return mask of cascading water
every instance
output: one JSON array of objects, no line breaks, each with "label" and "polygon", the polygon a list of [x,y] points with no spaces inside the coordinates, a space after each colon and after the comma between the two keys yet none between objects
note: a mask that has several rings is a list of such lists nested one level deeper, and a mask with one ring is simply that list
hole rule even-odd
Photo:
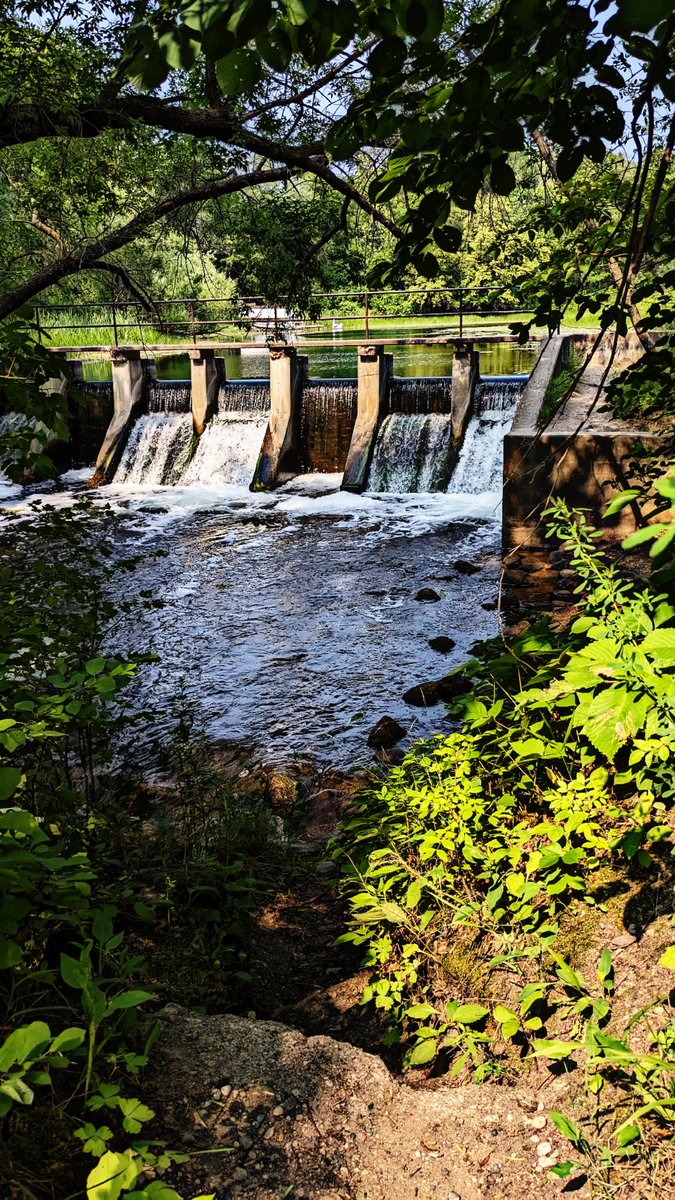
[{"label": "cascading water", "polygon": [[256,414],[233,417],[219,413],[210,422],[199,440],[196,452],[180,480],[181,485],[203,485],[215,487],[229,486],[246,487],[251,483],[267,426],[267,418]]},{"label": "cascading water", "polygon": [[339,379],[306,379],[303,385],[301,400],[301,439],[303,467],[305,471],[316,471],[331,472],[344,470],[357,411],[357,389],[355,381]]},{"label": "cascading water", "polygon": [[147,389],[147,405],[149,413],[189,413],[191,405],[191,385],[189,381],[159,380],[148,380]]},{"label": "cascading water", "polygon": [[[372,492],[448,492],[467,495],[500,491],[503,456],[503,439],[510,426],[527,376],[486,378],[477,385],[474,401],[474,415],[469,423],[460,455],[453,472],[455,454],[450,413],[434,411],[434,406],[444,407],[447,403],[447,385],[435,398],[434,391],[440,381],[449,386],[450,380],[418,379],[391,381],[408,384],[407,403],[419,405],[424,411],[394,412],[384,419],[378,434],[369,475],[368,490]],[[398,393],[390,389],[390,405]],[[401,393],[399,400],[407,398]]]},{"label": "cascading water", "polygon": [[512,423],[517,405],[523,391],[527,377],[513,376],[481,380],[477,387],[474,402],[474,413],[467,428],[460,456],[447,490],[454,494],[474,495],[484,493],[500,493],[502,485],[503,455],[503,440]]},{"label": "cascading water", "polygon": [[113,484],[144,485],[170,485],[178,482],[189,460],[193,436],[192,418],[190,413],[160,412],[149,413],[140,417],[133,426],[113,480]]},{"label": "cascading water", "polygon": [[424,414],[437,413],[449,413],[451,409],[452,377],[398,377],[394,376],[390,379],[388,391],[388,405],[390,413]]},{"label": "cascading water", "polygon": [[372,492],[408,493],[413,492],[436,492],[445,490],[451,469],[454,449],[450,416],[438,413],[426,414],[393,413],[384,420],[378,434],[369,475],[368,490]]},{"label": "cascading water", "polygon": [[267,426],[270,398],[268,381],[239,381],[222,383],[218,395],[218,412],[209,423],[200,439],[194,456],[179,482],[185,486],[203,485],[217,487],[227,486],[248,487],[251,483]]},{"label": "cascading water", "polygon": [[241,381],[228,381],[221,384],[218,394],[218,413],[224,414],[229,412],[241,414],[266,413],[270,410],[270,395],[269,380],[243,380]]},{"label": "cascading water", "polygon": [[169,485],[248,486],[251,482],[264,435],[270,402],[268,381],[249,381],[221,384],[218,394],[218,412],[208,424],[195,449],[191,411],[191,395],[189,382],[151,380],[147,390],[148,411],[135,422],[112,483],[150,486]]}]

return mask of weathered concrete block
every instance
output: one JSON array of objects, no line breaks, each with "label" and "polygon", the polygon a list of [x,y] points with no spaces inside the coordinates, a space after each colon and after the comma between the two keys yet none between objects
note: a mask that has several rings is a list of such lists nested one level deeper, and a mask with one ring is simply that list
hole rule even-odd
[{"label": "weathered concrete block", "polygon": [[300,411],[302,376],[307,359],[298,355],[293,346],[273,347],[270,351],[270,417],[258,463],[250,489],[255,490],[274,487],[285,473],[296,474],[300,466]]},{"label": "weathered concrete block", "polygon": [[97,459],[94,473],[89,486],[94,486],[110,481],[120,460],[132,426],[137,417],[143,412],[146,400],[146,365],[136,349],[115,348],[112,352],[113,416]]},{"label": "weathered concrete block", "polygon": [[218,394],[221,383],[225,380],[224,359],[216,358],[214,349],[202,348],[190,352],[191,390],[191,406],[195,435],[200,438],[208,422],[217,410]]},{"label": "weathered concrete block", "polygon": [[457,342],[454,348],[452,368],[452,391],[451,408],[453,436],[456,442],[461,442],[472,414],[475,389],[479,378],[479,354],[474,350],[472,342]]},{"label": "weathered concrete block", "polygon": [[384,355],[384,347],[380,345],[361,345],[358,350],[358,391],[357,414],[342,481],[342,489],[352,492],[362,492],[366,487],[378,426],[385,406],[390,367],[389,356]]}]

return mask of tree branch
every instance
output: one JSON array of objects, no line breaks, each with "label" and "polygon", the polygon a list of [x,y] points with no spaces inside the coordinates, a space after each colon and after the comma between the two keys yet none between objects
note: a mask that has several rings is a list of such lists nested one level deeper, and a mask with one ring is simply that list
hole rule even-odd
[{"label": "tree branch", "polygon": [[69,253],[49,264],[22,284],[0,296],[0,321],[43,291],[61,280],[91,268],[100,269],[100,262],[109,254],[129,244],[152,224],[186,206],[265,183],[284,181],[290,177],[290,171],[281,167],[238,175],[234,173],[201,186],[185,190],[165,198],[138,214],[121,228],[81,249]]}]

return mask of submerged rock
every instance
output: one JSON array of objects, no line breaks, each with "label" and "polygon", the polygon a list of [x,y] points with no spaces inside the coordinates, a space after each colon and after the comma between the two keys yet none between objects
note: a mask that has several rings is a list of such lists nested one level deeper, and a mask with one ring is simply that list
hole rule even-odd
[{"label": "submerged rock", "polygon": [[452,638],[445,636],[439,636],[429,640],[428,645],[435,651],[442,654],[448,654],[455,648],[456,642]]},{"label": "submerged rock", "polygon": [[391,748],[405,737],[407,730],[395,719],[387,715],[377,722],[368,735],[367,744],[374,748]]},{"label": "submerged rock", "polygon": [[482,568],[480,566],[468,560],[460,559],[453,563],[454,568],[461,574],[468,575],[472,575],[479,572]]},{"label": "submerged rock", "polygon": [[416,601],[429,602],[437,602],[441,600],[441,596],[432,588],[422,588],[417,593],[415,597]]}]

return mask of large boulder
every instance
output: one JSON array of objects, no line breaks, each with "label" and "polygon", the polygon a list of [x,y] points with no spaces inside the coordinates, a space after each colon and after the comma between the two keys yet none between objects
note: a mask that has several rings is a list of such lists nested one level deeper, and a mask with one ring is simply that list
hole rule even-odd
[{"label": "large boulder", "polygon": [[371,747],[379,749],[388,749],[394,746],[406,736],[407,730],[395,719],[387,715],[379,720],[369,733],[367,743]]}]

